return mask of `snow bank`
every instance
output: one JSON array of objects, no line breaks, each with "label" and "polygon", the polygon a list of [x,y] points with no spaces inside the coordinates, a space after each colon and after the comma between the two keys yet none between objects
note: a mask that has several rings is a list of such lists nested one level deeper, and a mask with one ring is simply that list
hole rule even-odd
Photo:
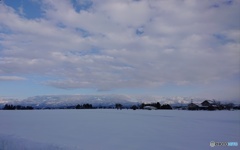
[{"label": "snow bank", "polygon": [[[239,121],[240,115],[239,111],[189,111],[167,110],[153,110],[151,111],[145,110],[63,110],[33,110],[29,111],[0,111],[0,149],[7,150],[27,150],[36,149],[53,150],[57,149],[66,150],[70,149],[93,150],[144,150],[149,149],[153,150],[157,149],[174,150],[180,149],[191,150],[213,149],[209,145],[210,141],[221,142],[236,142],[240,143],[240,126]],[[240,148],[239,147],[227,147],[232,150]],[[226,147],[216,147],[219,149],[226,149]]]}]

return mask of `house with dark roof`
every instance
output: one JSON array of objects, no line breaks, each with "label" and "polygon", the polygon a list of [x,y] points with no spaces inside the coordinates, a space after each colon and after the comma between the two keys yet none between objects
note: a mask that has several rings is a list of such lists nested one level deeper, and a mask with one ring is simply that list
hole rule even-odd
[{"label": "house with dark roof", "polygon": [[212,106],[212,101],[208,100],[206,100],[202,102],[201,104],[202,106],[206,106],[209,107],[207,106]]},{"label": "house with dark roof", "polygon": [[199,108],[199,106],[198,105],[193,103],[192,101],[189,105],[188,103],[188,110],[198,110]]}]

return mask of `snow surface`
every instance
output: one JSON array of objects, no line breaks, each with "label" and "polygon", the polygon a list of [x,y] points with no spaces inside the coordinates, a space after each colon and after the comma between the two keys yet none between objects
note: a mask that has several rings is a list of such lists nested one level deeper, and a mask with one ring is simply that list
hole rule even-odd
[{"label": "snow surface", "polygon": [[0,110],[0,150],[72,150],[149,150],[156,150],[160,149],[167,150],[176,150],[180,149],[189,150],[228,149],[232,150],[239,149],[239,147],[217,147],[211,148],[209,145],[210,141],[221,142],[237,142],[240,144],[240,111],[194,111],[172,110],[110,110],[102,110],[98,109],[96,110],[16,110],[14,111]]}]

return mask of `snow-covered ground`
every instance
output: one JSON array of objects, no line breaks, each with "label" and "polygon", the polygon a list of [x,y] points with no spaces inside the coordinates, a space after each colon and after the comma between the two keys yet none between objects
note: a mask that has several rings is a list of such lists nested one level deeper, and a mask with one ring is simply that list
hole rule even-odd
[{"label": "snow-covered ground", "polygon": [[210,141],[221,142],[237,142],[240,144],[240,111],[193,111],[171,110],[154,110],[150,111],[146,110],[62,110],[46,110],[14,111],[0,110],[0,150],[67,150],[71,149],[82,150],[157,150],[161,149],[166,150],[176,150],[180,149],[189,150],[226,149],[239,149],[239,146],[235,147],[215,147],[213,148],[209,146]]}]

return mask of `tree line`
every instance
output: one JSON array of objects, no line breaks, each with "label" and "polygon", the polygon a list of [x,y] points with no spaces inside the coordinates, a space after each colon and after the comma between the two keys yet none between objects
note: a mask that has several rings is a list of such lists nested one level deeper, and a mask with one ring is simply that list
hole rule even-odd
[{"label": "tree line", "polygon": [[155,109],[172,109],[172,108],[169,104],[165,104],[161,105],[158,101],[157,103],[145,103],[139,104],[129,105],[125,106],[120,103],[116,103],[115,106],[95,106],[95,107],[91,104],[87,103],[83,104],[79,104],[71,106],[67,106],[63,107],[64,106],[56,107],[46,107],[38,108],[40,107],[35,108],[32,106],[25,106],[19,105],[5,104],[5,106],[1,109],[6,110],[25,110],[42,109],[120,109],[118,110],[125,109],[131,109],[135,110],[140,109],[146,109],[147,106],[150,106],[154,108]]},{"label": "tree line", "polygon": [[93,108],[92,104],[87,104],[89,103],[81,105],[79,104],[74,107],[77,109],[93,109]]},{"label": "tree line", "polygon": [[[144,109],[153,110],[151,109],[158,110],[162,110],[166,109],[170,110],[173,109],[171,105],[167,104],[162,104],[162,106],[159,102],[155,102],[153,103],[145,103],[129,105],[124,105],[120,103],[115,103],[115,105],[103,106],[99,105],[97,106],[93,106],[93,105],[88,103],[69,106],[49,107],[50,106],[44,107],[40,107],[26,106],[9,104],[5,104],[5,106],[1,109],[6,110],[24,110],[43,109],[119,109],[117,110],[126,109],[130,109],[135,110],[140,109]],[[192,102],[184,109],[193,110],[232,110],[230,109],[236,110],[240,110],[240,105],[236,106],[235,107],[233,103],[221,104],[219,101],[218,103],[214,101],[212,102],[214,103],[209,103],[209,104],[205,102],[205,104],[203,101],[202,106],[197,105]],[[174,109],[181,109],[182,107],[183,106],[176,107],[175,105]],[[208,105],[207,106],[205,105],[208,104]]]},{"label": "tree line", "polygon": [[18,105],[14,106],[16,105],[6,104],[3,108],[3,110],[31,110],[35,109],[31,106],[24,106]]},{"label": "tree line", "polygon": [[150,108],[154,109],[172,109],[172,108],[169,104],[165,104],[161,105],[158,101],[157,103],[146,103],[148,104],[143,103],[139,105],[133,105],[130,107],[125,106],[125,107],[121,104],[120,103],[116,103],[115,106],[116,109],[121,109],[119,110],[124,109],[129,109],[129,108],[134,110],[141,109],[145,109],[149,108],[148,106],[150,106]]}]

